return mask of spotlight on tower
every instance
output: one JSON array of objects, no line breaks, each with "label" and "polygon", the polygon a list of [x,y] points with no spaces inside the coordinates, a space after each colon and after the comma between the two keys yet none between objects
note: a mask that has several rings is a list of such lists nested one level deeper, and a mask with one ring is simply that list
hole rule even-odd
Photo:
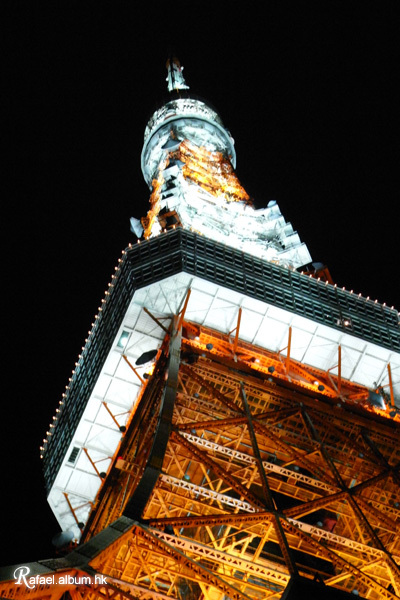
[{"label": "spotlight on tower", "polygon": [[139,366],[143,365],[151,361],[156,357],[158,350],[156,349],[144,352],[141,356],[139,356],[135,363],[138,367]]},{"label": "spotlight on tower", "polygon": [[384,399],[382,395],[376,392],[370,391],[369,394],[368,401],[369,401],[371,405],[375,406],[383,410],[386,410],[386,405]]}]

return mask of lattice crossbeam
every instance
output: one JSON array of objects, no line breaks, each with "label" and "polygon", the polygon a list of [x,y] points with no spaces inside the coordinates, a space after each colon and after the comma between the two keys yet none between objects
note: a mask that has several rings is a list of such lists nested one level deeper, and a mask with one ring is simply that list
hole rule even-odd
[{"label": "lattice crossbeam", "polygon": [[[394,448],[396,433],[393,429],[373,420],[370,413],[353,415],[348,409],[312,396],[296,383],[285,384],[250,370],[242,371],[227,357],[204,350],[204,337],[200,344],[190,341],[191,360],[188,365],[181,360],[169,436],[158,477],[141,517],[151,528],[135,528],[113,575],[138,587],[138,592],[147,587],[151,598],[166,593],[179,599],[185,580],[193,596],[221,600],[230,585],[237,590],[230,593],[264,600],[281,597],[291,571],[279,554],[296,551],[296,568],[303,577],[322,577],[327,584],[350,592],[354,587],[371,600],[394,599],[399,589],[395,565],[400,562],[398,487],[395,473],[400,455]],[[97,510],[101,512],[104,501],[110,506],[110,519],[117,518],[135,491],[152,452],[149,443],[156,433],[162,393],[160,385],[148,385],[148,399],[142,398],[143,419],[128,431],[120,459],[115,463],[114,485],[108,496],[101,500]],[[266,506],[260,463],[275,506]],[[251,417],[245,412],[241,394],[241,385],[245,393]],[[238,340],[236,355],[247,351]],[[108,557],[115,570],[117,552]],[[213,332],[207,331],[207,342],[212,343]],[[204,566],[211,574],[200,571]]]}]

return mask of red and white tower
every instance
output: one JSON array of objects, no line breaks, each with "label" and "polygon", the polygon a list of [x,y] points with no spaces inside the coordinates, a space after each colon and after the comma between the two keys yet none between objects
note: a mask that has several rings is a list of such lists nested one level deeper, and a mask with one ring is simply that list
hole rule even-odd
[{"label": "red and white tower", "polygon": [[[67,539],[80,543],[65,558],[30,564],[30,574],[59,577],[73,573],[77,580],[65,587],[51,582],[26,590],[22,581],[16,597],[57,598],[67,592],[72,598],[265,599],[316,597],[345,599],[353,594],[374,600],[400,598],[400,445],[400,343],[398,311],[334,286],[326,269],[311,263],[310,253],[272,200],[265,209],[256,210],[235,174],[236,156],[232,137],[213,108],[189,92],[177,60],[168,61],[169,100],[154,113],[146,127],[141,168],[151,192],[148,215],[130,220],[137,241],[123,252],[41,450],[49,502]],[[0,587],[7,598],[16,588],[11,569]],[[86,586],[79,581],[82,576],[93,577]]]}]

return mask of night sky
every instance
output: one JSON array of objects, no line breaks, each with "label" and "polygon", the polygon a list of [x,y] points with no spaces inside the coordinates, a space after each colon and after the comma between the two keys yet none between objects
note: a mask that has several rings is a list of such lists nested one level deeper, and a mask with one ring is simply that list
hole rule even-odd
[{"label": "night sky", "polygon": [[309,247],[313,260],[327,264],[336,283],[399,308],[398,236],[398,117],[394,91],[398,68],[396,2],[376,3],[372,8],[362,3],[265,3],[263,15],[254,9],[218,8],[218,3],[151,3],[152,10],[136,10],[134,2],[63,2],[19,4],[7,22],[5,95],[8,102],[6,135],[8,187],[3,202],[4,276],[3,291],[8,309],[3,309],[5,358],[3,374],[1,455],[4,477],[1,497],[2,565],[52,557],[51,537],[60,529],[46,504],[39,449],[123,247],[136,240],[129,230],[129,218],[147,213],[149,192],[139,169],[145,123],[166,96],[165,63],[170,52],[178,55],[192,91],[213,103],[236,142],[238,178],[259,209],[275,198],[286,218]]}]

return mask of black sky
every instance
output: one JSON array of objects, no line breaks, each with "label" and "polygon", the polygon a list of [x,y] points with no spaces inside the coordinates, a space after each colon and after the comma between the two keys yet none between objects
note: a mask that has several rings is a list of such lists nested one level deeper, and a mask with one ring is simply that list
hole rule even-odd
[{"label": "black sky", "polygon": [[212,102],[236,141],[238,177],[259,208],[276,198],[286,220],[291,222],[309,248],[314,261],[326,262],[337,284],[399,308],[398,237],[398,135],[395,87],[398,62],[395,2],[379,3],[367,9],[365,3],[265,3],[262,11],[201,2],[152,4],[148,10],[131,2],[74,2],[39,4],[19,4],[9,17],[4,87],[9,104],[7,136],[9,185],[5,197],[4,293],[7,299],[3,342],[8,358],[4,365],[2,459],[4,478],[2,498],[2,532],[7,535],[0,564],[11,564],[52,556],[51,538],[59,529],[47,507],[38,450],[122,249],[135,240],[129,230],[129,216],[144,216],[150,196],[139,169],[145,122],[166,95],[165,62],[171,50],[180,58],[190,90]]}]

